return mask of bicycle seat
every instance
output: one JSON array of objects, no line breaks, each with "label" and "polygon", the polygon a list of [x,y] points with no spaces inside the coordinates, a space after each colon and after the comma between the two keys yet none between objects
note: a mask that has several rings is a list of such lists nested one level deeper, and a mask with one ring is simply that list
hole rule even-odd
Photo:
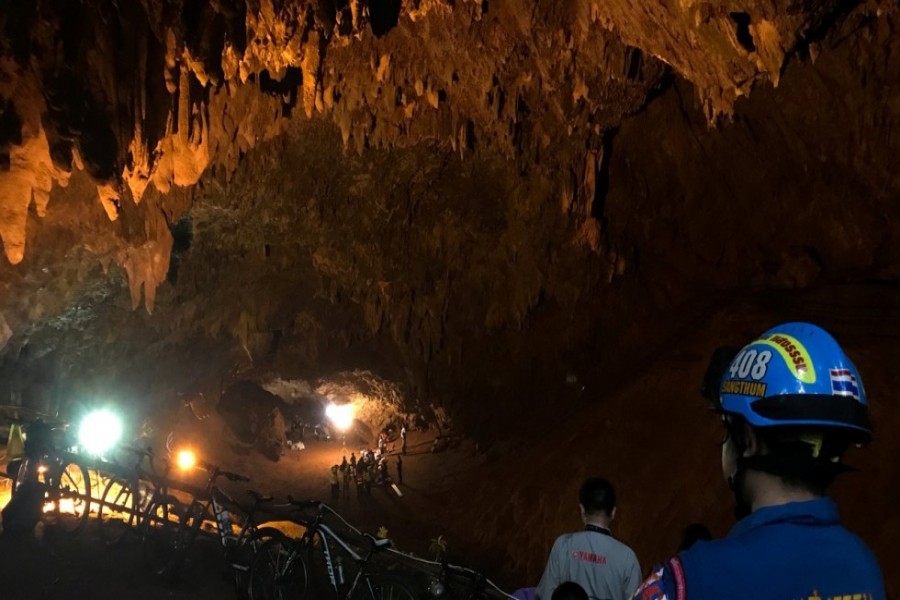
[{"label": "bicycle seat", "polygon": [[254,500],[258,504],[266,503],[270,502],[274,500],[274,496],[266,496],[262,495],[254,490],[248,488],[247,492]]},{"label": "bicycle seat", "polygon": [[391,540],[384,538],[377,538],[372,535],[368,533],[364,533],[365,537],[371,542],[374,547],[379,549],[384,548],[391,546]]}]

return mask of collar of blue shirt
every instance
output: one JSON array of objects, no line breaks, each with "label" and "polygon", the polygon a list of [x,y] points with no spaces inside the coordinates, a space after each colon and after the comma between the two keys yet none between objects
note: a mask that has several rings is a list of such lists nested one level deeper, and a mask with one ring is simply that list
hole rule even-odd
[{"label": "collar of blue shirt", "polygon": [[732,529],[728,537],[743,535],[757,528],[778,523],[790,523],[825,526],[839,524],[839,516],[836,504],[829,498],[820,498],[815,500],[800,502],[793,502],[775,506],[765,507],[757,510],[737,523]]}]

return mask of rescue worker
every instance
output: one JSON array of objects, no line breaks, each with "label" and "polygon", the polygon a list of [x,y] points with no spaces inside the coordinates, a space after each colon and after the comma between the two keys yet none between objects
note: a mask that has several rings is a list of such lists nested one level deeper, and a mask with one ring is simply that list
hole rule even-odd
[{"label": "rescue worker", "polygon": [[12,493],[15,494],[15,483],[17,479],[18,472],[25,455],[25,439],[21,424],[13,422],[10,426],[6,448],[6,457],[7,461],[6,472],[12,482]]},{"label": "rescue worker", "polygon": [[372,474],[370,472],[370,468],[366,467],[362,473],[363,480],[363,484],[366,494],[371,495]]},{"label": "rescue worker", "polygon": [[348,466],[343,473],[343,498],[348,500],[350,493],[350,483],[352,476],[352,469]]},{"label": "rescue worker", "polygon": [[378,467],[379,471],[380,483],[386,485],[390,483],[390,476],[389,478],[387,459],[383,456],[380,460]]},{"label": "rescue worker", "polygon": [[864,543],[841,525],[835,503],[824,495],[827,487],[837,475],[849,469],[839,461],[848,445],[868,442],[871,437],[867,396],[857,369],[830,334],[813,324],[789,323],[772,328],[735,354],[734,350],[719,349],[711,361],[706,380],[721,380],[718,386],[706,385],[708,398],[721,417],[725,432],[722,455],[723,473],[735,497],[739,520],[725,539],[697,543],[656,569],[634,597],[641,600],[679,600],[784,598],[788,599],[863,598],[867,600],[885,600],[882,576],[874,556]]},{"label": "rescue worker", "polygon": [[339,492],[338,465],[332,465],[330,472],[330,479],[331,491],[332,499],[336,501],[339,497]]},{"label": "rescue worker", "polygon": [[52,429],[39,418],[27,427],[24,446],[24,458],[17,471],[19,481],[12,484],[17,488],[14,495],[2,511],[3,535],[31,532],[41,517],[46,483],[40,480],[40,465],[45,456],[53,450]]},{"label": "rescue worker", "polygon": [[590,598],[608,600],[628,600],[641,583],[641,572],[636,555],[629,547],[612,536],[610,525],[615,516],[616,506],[615,490],[610,482],[603,478],[597,477],[586,480],[579,491],[579,505],[585,530],[560,536],[554,543],[546,567],[536,591],[536,599],[541,600],[551,600],[553,592],[561,583],[569,581],[579,584],[588,594]]}]

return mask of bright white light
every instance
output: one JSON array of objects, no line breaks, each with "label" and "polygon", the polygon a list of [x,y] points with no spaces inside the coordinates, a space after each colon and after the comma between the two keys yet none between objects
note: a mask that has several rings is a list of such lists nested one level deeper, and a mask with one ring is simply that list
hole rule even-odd
[{"label": "bright white light", "polygon": [[352,426],[354,418],[354,405],[349,403],[341,405],[337,405],[330,403],[326,408],[326,415],[336,428],[341,431],[345,431]]},{"label": "bright white light", "polygon": [[122,424],[118,417],[105,410],[100,410],[88,414],[83,420],[79,429],[78,436],[80,443],[89,454],[100,455],[112,449],[120,439],[122,432]]}]

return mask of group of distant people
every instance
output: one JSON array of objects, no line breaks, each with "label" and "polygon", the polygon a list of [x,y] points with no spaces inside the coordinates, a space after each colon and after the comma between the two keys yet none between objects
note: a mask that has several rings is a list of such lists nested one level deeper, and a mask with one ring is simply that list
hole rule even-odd
[{"label": "group of distant people", "polygon": [[[352,451],[349,460],[345,454],[340,465],[336,464],[330,467],[329,477],[332,499],[337,500],[342,496],[349,499],[351,486],[356,486],[357,495],[370,494],[372,485],[390,485],[395,481],[390,472],[388,460],[389,456],[388,437],[384,431],[378,437],[378,450],[362,449],[359,458]],[[403,457],[406,453],[406,429],[404,425],[401,435],[402,442],[401,451],[395,458],[396,484],[403,485]]]},{"label": "group of distant people", "polygon": [[850,469],[840,461],[848,446],[865,443],[872,439],[867,397],[859,372],[837,343],[825,330],[807,323],[788,323],[771,329],[741,349],[726,347],[715,350],[705,376],[702,391],[723,424],[722,470],[735,499],[738,521],[726,538],[713,540],[704,526],[696,524],[686,528],[678,554],[652,569],[643,581],[637,557],[630,547],[613,537],[610,527],[616,513],[616,493],[610,481],[599,477],[586,480],[579,491],[579,504],[585,530],[562,535],[555,541],[538,587],[519,590],[514,597],[532,600],[744,600],[823,600],[828,599],[885,600],[882,574],[870,548],[841,525],[836,506],[825,491],[837,475]]},{"label": "group of distant people", "polygon": [[[392,441],[392,434],[396,429],[394,424],[390,424],[379,433],[377,440],[378,450],[382,455],[394,452],[394,444]],[[401,444],[400,452],[403,456],[407,454],[407,429],[405,424],[401,424],[399,433]]]},{"label": "group of distant people", "polygon": [[[309,426],[296,416],[291,419],[291,423],[285,432],[285,445],[292,450],[305,450],[306,430]],[[327,426],[321,423],[311,425],[312,435],[316,441],[328,440],[332,440],[332,432]]]}]

